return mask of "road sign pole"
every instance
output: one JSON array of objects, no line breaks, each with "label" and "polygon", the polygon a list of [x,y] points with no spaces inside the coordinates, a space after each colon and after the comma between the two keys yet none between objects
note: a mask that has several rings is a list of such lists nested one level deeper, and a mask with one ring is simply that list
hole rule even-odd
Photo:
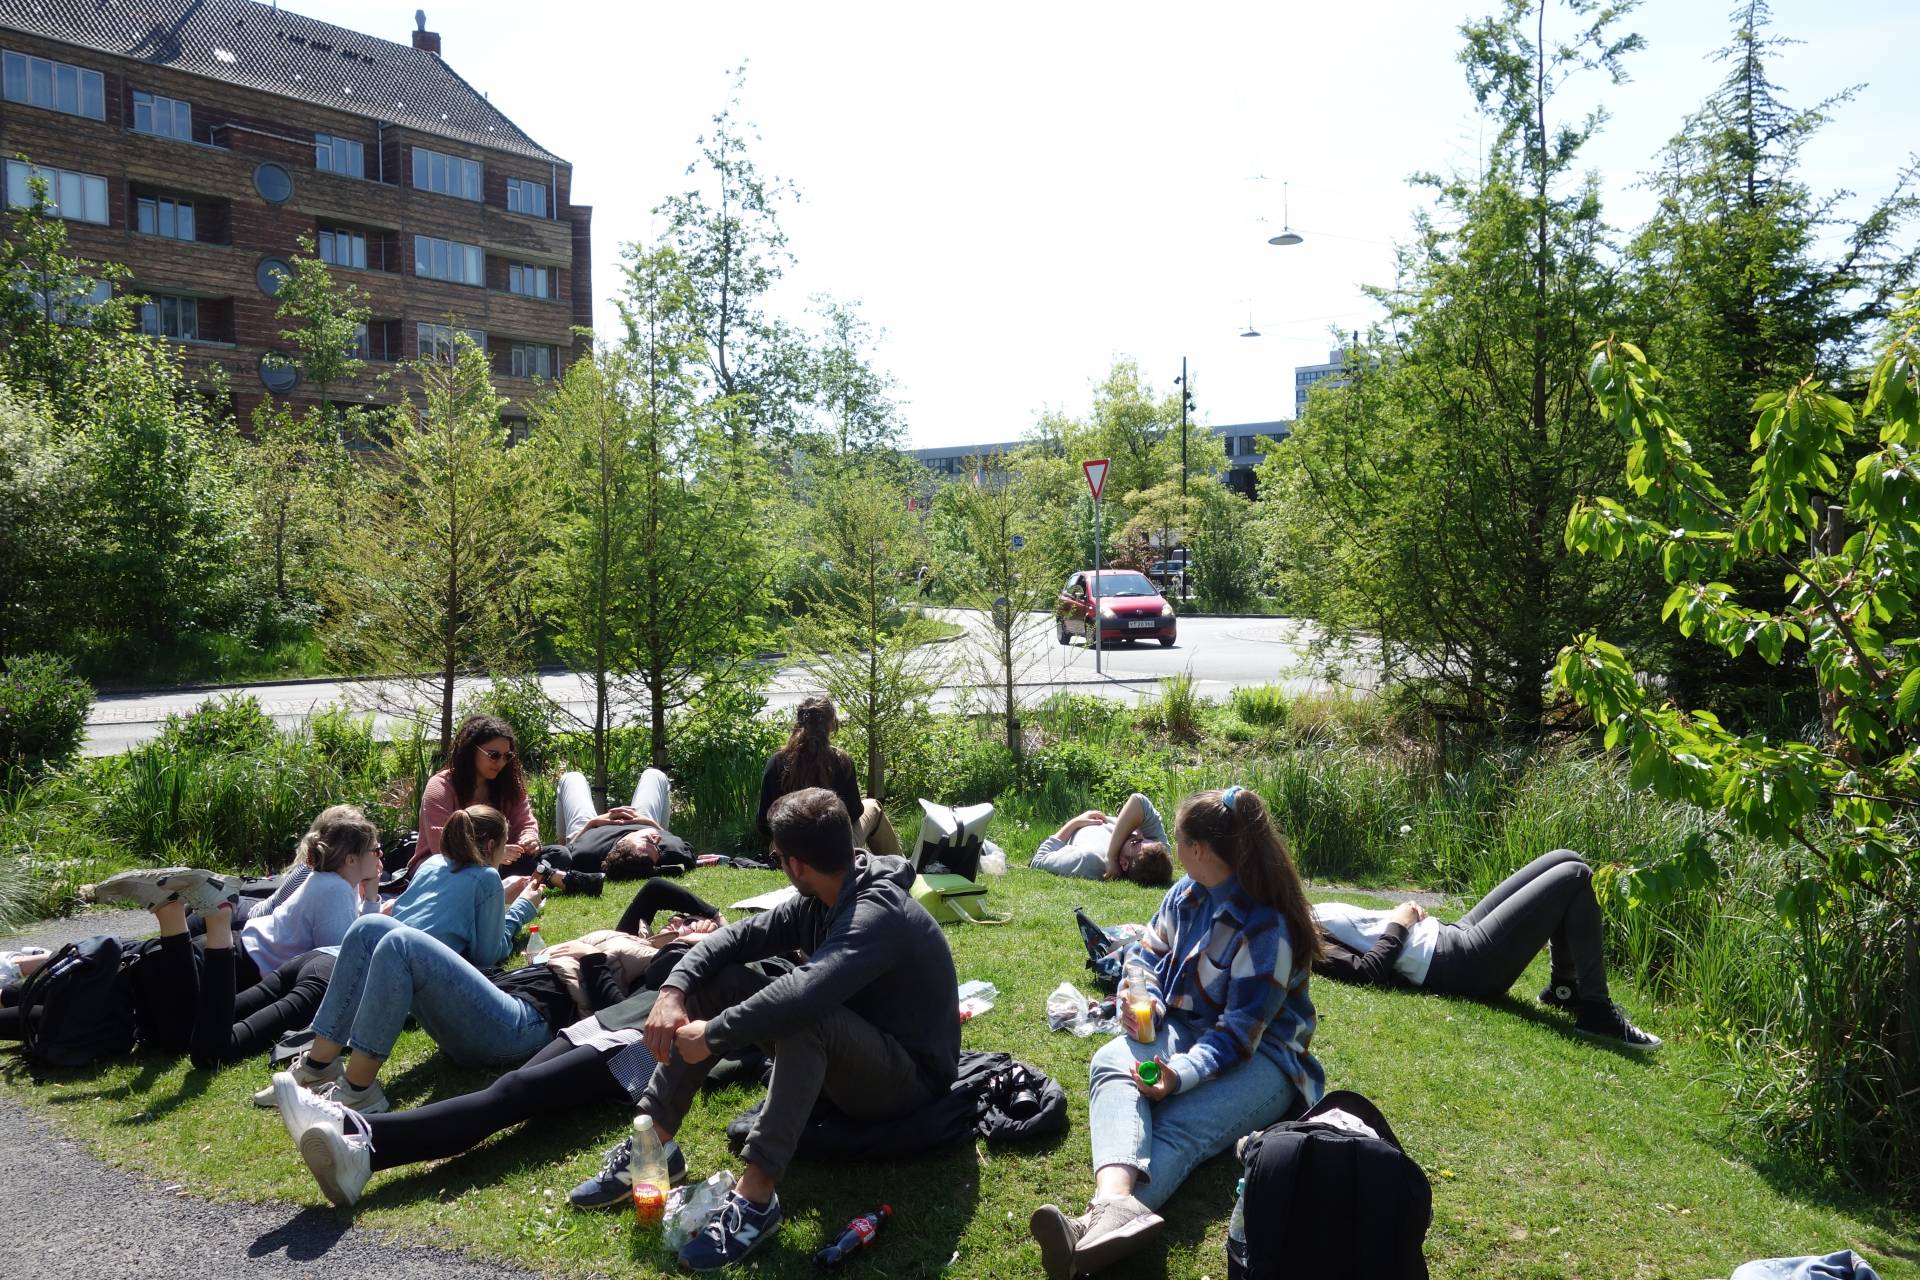
[{"label": "road sign pole", "polygon": [[1101,506],[1104,484],[1110,465],[1110,459],[1084,460],[1083,467],[1093,500],[1094,536],[1094,559],[1093,578],[1089,586],[1093,625],[1092,629],[1096,674],[1102,673],[1102,647],[1103,629],[1101,621],[1101,596],[1098,589],[1103,569],[1100,544],[1101,524]]},{"label": "road sign pole", "polygon": [[1094,537],[1095,561],[1091,597],[1096,674],[1102,674],[1102,647],[1101,598],[1098,588],[1101,575],[1101,501],[1096,493],[1094,504]]}]

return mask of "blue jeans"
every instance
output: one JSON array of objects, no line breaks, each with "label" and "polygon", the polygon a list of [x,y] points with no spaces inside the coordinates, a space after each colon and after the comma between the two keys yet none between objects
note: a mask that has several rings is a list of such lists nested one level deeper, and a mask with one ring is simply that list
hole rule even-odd
[{"label": "blue jeans", "polygon": [[326,994],[312,1022],[316,1034],[379,1058],[388,1058],[410,1012],[431,1038],[457,1063],[472,1066],[520,1063],[544,1046],[554,1034],[543,1015],[530,1004],[500,990],[460,955],[428,933],[378,914],[359,917],[347,931]]},{"label": "blue jeans", "polygon": [[1123,1035],[1102,1046],[1091,1059],[1089,1121],[1094,1170],[1118,1164],[1134,1168],[1141,1177],[1133,1194],[1152,1210],[1163,1206],[1196,1165],[1230,1147],[1241,1136],[1279,1121],[1296,1099],[1294,1087],[1280,1067],[1261,1053],[1188,1091],[1151,1104],[1139,1091],[1130,1074],[1135,1063],[1158,1055],[1168,1057],[1187,1050],[1209,1031],[1212,1025],[1171,1012],[1164,1018],[1153,1043],[1139,1043]]}]

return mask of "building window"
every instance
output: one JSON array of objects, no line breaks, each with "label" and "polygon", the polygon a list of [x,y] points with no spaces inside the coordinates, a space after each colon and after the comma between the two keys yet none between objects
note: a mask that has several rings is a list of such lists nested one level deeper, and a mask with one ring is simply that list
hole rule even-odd
[{"label": "building window", "polygon": [[193,203],[164,197],[143,197],[136,200],[137,228],[140,233],[190,241],[196,240],[195,209]]},{"label": "building window", "polygon": [[360,142],[318,132],[315,136],[316,166],[318,170],[355,178],[365,178],[364,145]]},{"label": "building window", "polygon": [[141,306],[141,328],[146,334],[182,340],[197,340],[199,336],[198,302],[195,298],[156,294]]},{"label": "building window", "polygon": [[484,252],[480,246],[415,235],[415,274],[428,278],[478,286],[484,285]]},{"label": "building window", "polygon": [[66,219],[104,224],[109,220],[106,178],[10,160],[6,163],[7,197],[10,207],[31,208],[34,200],[30,179],[36,177],[45,181],[47,189],[47,206],[50,213]]},{"label": "building window", "polygon": [[191,106],[188,102],[137,90],[133,95],[135,131],[190,141],[193,135]]},{"label": "building window", "polygon": [[108,281],[93,281],[83,288],[76,288],[64,294],[51,293],[44,290],[22,290],[51,322],[61,324],[83,324],[91,321],[93,309],[112,299],[112,287]]},{"label": "building window", "polygon": [[538,298],[551,298],[551,272],[549,268],[515,263],[510,265],[509,286],[511,292]]},{"label": "building window", "polygon": [[350,358],[365,360],[371,359],[371,349],[369,325],[363,321],[355,325],[354,336],[347,346],[346,353]]},{"label": "building window", "polygon": [[507,211],[541,217],[545,217],[547,213],[547,189],[543,184],[510,177],[507,181]]},{"label": "building window", "polygon": [[552,378],[552,349],[545,345],[514,343],[510,351],[510,375],[516,377],[537,378]]},{"label": "building window", "polygon": [[479,162],[448,155],[420,147],[413,147],[413,184],[416,188],[476,201],[482,200],[482,167]]},{"label": "building window", "polygon": [[317,237],[317,254],[322,261],[332,266],[365,269],[368,265],[366,236],[362,233],[341,229],[321,228]]},{"label": "building window", "polygon": [[0,59],[4,72],[4,95],[7,100],[104,121],[104,75],[100,72],[7,50]]},{"label": "building window", "polygon": [[437,324],[420,323],[417,327],[417,348],[420,357],[451,361],[456,355],[456,335],[465,334],[480,351],[484,352],[486,348],[486,336],[484,331],[476,329],[463,329]]}]

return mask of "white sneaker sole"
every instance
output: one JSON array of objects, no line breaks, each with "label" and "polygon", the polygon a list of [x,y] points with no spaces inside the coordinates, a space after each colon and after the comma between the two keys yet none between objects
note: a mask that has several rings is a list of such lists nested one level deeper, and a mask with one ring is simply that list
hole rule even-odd
[{"label": "white sneaker sole", "polygon": [[1043,1268],[1048,1280],[1072,1280],[1073,1275],[1075,1239],[1066,1212],[1054,1206],[1042,1206],[1031,1215],[1029,1224],[1030,1232],[1040,1249]]},{"label": "white sneaker sole", "polygon": [[304,1161],[330,1203],[339,1208],[350,1208],[357,1202],[358,1194],[349,1194],[340,1180],[340,1171],[334,1159],[334,1147],[323,1130],[314,1127],[300,1137],[298,1147]]},{"label": "white sneaker sole", "polygon": [[1164,1219],[1157,1214],[1147,1213],[1132,1220],[1123,1226],[1089,1241],[1084,1238],[1073,1252],[1072,1263],[1077,1273],[1090,1275],[1099,1272],[1141,1248],[1150,1239],[1164,1228]]}]

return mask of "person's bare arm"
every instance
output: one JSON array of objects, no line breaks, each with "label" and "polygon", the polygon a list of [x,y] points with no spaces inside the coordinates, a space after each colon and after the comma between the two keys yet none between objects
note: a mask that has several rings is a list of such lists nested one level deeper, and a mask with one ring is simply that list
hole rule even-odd
[{"label": "person's bare arm", "polygon": [[1114,819],[1114,830],[1111,835],[1105,857],[1106,864],[1110,869],[1114,864],[1119,851],[1128,839],[1145,821],[1146,809],[1141,797],[1136,793],[1128,798]]}]

